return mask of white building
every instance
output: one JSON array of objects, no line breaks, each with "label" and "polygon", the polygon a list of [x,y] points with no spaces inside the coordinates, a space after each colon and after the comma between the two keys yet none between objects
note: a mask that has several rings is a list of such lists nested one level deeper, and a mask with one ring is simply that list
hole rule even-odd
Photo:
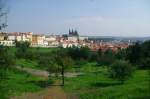
[{"label": "white building", "polygon": [[15,41],[11,41],[5,40],[4,41],[0,41],[0,45],[7,46],[15,46]]},{"label": "white building", "polygon": [[56,41],[56,36],[51,35],[49,36],[45,36],[45,40],[48,41]]},{"label": "white building", "polygon": [[68,36],[68,41],[77,42],[78,42],[78,37],[76,36]]}]

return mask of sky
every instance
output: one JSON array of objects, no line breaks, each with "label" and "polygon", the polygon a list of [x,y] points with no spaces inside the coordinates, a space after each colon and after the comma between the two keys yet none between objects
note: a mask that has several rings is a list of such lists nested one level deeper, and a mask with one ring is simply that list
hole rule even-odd
[{"label": "sky", "polygon": [[10,10],[8,16],[8,26],[7,31],[10,32],[28,32],[28,31],[40,34],[45,34],[49,33],[58,34],[64,34],[68,33],[69,29],[77,29],[80,35],[97,36],[140,36],[138,37],[145,36],[150,36],[150,0],[9,0],[9,6]]}]

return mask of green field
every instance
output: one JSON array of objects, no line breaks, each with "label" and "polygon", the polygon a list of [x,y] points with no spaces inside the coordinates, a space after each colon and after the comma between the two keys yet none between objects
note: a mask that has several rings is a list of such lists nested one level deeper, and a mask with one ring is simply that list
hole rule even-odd
[{"label": "green field", "polygon": [[[66,82],[64,88],[64,90],[72,95],[75,95],[79,97],[79,99],[149,99],[150,95],[149,94],[150,90],[147,88],[149,88],[148,83],[149,85],[149,81],[148,70],[136,70],[134,73],[133,77],[128,80],[123,84],[122,84],[118,81],[113,80],[109,78],[108,77],[106,70],[106,68],[98,67],[91,67],[89,65],[87,69],[86,67],[84,67],[86,71],[84,75],[79,76],[75,78],[66,78]],[[96,68],[96,72],[91,71],[87,72],[88,68],[94,68],[92,69]]]},{"label": "green field", "polygon": [[[110,79],[108,76],[108,72],[106,66],[97,66],[95,62],[87,62],[89,61],[83,62],[79,61],[80,66],[77,68],[73,68],[69,70],[66,71],[69,72],[79,72],[83,74],[79,76],[71,78],[65,78],[65,85],[63,88],[66,94],[70,96],[74,96],[79,98],[80,99],[149,99],[150,97],[149,93],[150,93],[149,85],[150,79],[148,74],[148,70],[135,70],[132,77],[126,81],[123,84],[116,80]],[[5,86],[9,89],[10,96],[17,96],[23,94],[21,93],[30,92],[34,92],[44,89],[43,85],[45,85],[46,79],[40,77],[36,77],[28,74],[22,71],[18,71],[16,70],[14,71],[10,71],[8,72],[9,78],[4,82],[3,82]],[[44,66],[38,66],[38,61],[35,59],[31,60],[27,59],[16,59],[16,65],[18,66],[30,68],[37,69],[45,70]],[[56,50],[56,48],[30,48],[29,50],[33,52],[40,52],[45,53],[50,52],[54,50]],[[15,54],[16,50],[16,48],[9,48],[9,52],[13,54]]]},{"label": "green field", "polygon": [[[22,71],[12,70],[10,71],[8,71],[7,76],[8,74],[8,78],[6,80],[2,82],[3,84],[2,83],[4,90],[9,90],[9,92],[7,92],[9,97],[12,96],[21,95],[22,93],[29,92],[33,92],[38,91],[42,89],[43,89],[42,84],[42,82],[45,82],[46,80],[45,78],[37,77],[30,75]],[[1,97],[1,92],[0,94],[0,99]]]}]

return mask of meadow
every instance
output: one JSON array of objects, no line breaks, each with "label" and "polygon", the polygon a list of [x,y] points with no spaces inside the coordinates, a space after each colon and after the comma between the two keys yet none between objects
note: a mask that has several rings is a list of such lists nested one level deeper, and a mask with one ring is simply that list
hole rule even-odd
[{"label": "meadow", "polygon": [[[82,74],[76,77],[65,77],[65,85],[61,87],[64,91],[69,97],[75,97],[75,99],[150,99],[150,94],[149,96],[150,91],[149,84],[150,86],[149,70],[147,69],[140,69],[135,66],[133,66],[137,68],[134,71],[132,76],[123,83],[122,84],[119,80],[115,80],[111,78],[110,78],[108,74],[109,72],[108,70],[109,66],[105,65],[98,65],[96,61],[82,60],[83,61],[76,59],[74,61],[74,66],[66,71],[66,72],[75,73],[80,73]],[[34,76],[24,71],[14,69],[12,70],[7,71],[8,78],[1,83],[5,88],[9,90],[8,95],[8,97],[11,97],[21,95],[25,93],[35,93],[39,91],[43,90],[52,84],[56,81],[55,77],[49,77],[52,79],[47,79],[42,77]],[[35,69],[42,70],[46,71],[47,69],[44,65],[39,67],[39,63],[37,59],[19,58],[15,57],[16,64],[15,65],[17,66]],[[50,58],[49,57],[49,55],[51,55],[53,51],[57,50],[59,48],[28,48],[28,51],[29,50],[35,54],[36,53],[45,53],[44,55],[48,53],[49,53],[46,57]],[[17,49],[12,47],[12,48],[7,49],[10,54],[15,56]],[[61,78],[57,77],[57,81],[61,82]],[[4,93],[0,93],[0,97],[1,95]]]},{"label": "meadow", "polygon": [[[122,84],[120,82],[109,78],[107,73],[107,69],[103,67],[91,66],[90,67],[88,63],[88,66],[85,65],[84,70],[86,70],[83,75],[73,78],[66,78],[65,80],[65,84],[64,89],[66,93],[70,93],[70,95],[74,95],[78,97],[80,99],[149,99],[150,95],[149,82],[148,70],[136,70],[131,78]],[[83,69],[82,70],[83,72]]]}]

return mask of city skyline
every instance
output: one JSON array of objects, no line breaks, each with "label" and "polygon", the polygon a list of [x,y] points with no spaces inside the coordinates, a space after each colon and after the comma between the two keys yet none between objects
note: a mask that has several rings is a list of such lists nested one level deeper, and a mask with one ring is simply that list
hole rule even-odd
[{"label": "city skyline", "polygon": [[44,1],[38,0],[12,0],[9,4],[10,8],[10,12],[8,15],[8,32],[26,32],[28,31],[36,33],[52,33],[61,34],[68,33],[69,28],[77,29],[80,35],[99,36],[150,36],[150,28],[149,30],[150,22],[150,12],[149,14],[150,6],[149,8],[150,1],[148,0],[81,0],[62,0],[64,1],[56,0],[42,0]]}]

